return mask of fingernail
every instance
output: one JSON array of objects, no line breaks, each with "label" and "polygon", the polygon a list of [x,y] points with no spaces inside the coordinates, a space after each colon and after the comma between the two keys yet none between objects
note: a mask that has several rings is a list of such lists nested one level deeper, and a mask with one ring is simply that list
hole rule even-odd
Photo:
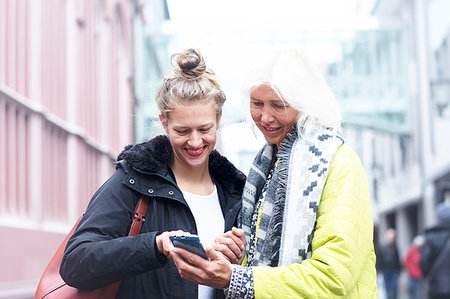
[{"label": "fingernail", "polygon": [[169,244],[168,247],[171,252],[174,248],[175,247],[171,244]]}]

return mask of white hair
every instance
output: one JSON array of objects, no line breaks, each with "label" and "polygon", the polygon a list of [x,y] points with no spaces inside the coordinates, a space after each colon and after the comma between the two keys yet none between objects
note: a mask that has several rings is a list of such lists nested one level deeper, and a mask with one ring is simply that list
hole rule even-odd
[{"label": "white hair", "polygon": [[251,70],[246,81],[246,96],[249,98],[250,93],[256,88],[262,85],[267,85],[273,89],[281,99],[285,101],[292,107],[300,112],[297,122],[298,133],[306,137],[309,136],[321,128],[331,127],[341,132],[341,116],[336,98],[334,94],[321,73],[318,69],[306,56],[303,52],[298,49],[289,49],[279,51],[268,57],[266,56],[259,60],[257,64]]}]

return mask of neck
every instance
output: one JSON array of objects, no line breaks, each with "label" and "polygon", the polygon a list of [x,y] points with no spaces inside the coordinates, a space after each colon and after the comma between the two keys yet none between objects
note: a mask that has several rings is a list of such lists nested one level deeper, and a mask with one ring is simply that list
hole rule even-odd
[{"label": "neck", "polygon": [[169,164],[175,176],[178,185],[181,190],[191,193],[201,195],[207,195],[211,194],[214,190],[214,185],[211,176],[209,172],[208,161],[202,165],[200,165],[197,167],[193,167],[177,162],[172,156]]}]

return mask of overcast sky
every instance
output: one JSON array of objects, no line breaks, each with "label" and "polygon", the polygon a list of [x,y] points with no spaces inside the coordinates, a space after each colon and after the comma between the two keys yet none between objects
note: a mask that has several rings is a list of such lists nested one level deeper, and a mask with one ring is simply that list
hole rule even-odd
[{"label": "overcast sky", "polygon": [[256,22],[271,23],[275,21],[295,20],[301,22],[305,21],[346,19],[358,16],[368,15],[375,1],[373,0],[268,0],[193,0],[189,1],[183,0],[168,0],[169,7],[173,20],[180,21],[215,22]]}]

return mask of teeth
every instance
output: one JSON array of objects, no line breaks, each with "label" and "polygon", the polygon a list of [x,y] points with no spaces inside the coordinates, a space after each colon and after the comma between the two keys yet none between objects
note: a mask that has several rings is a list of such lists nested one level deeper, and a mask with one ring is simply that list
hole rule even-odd
[{"label": "teeth", "polygon": [[265,127],[266,130],[269,131],[274,131],[277,129],[275,128],[269,128]]},{"label": "teeth", "polygon": [[193,154],[197,154],[201,152],[203,149],[204,148],[201,148],[197,150],[189,150],[188,148],[188,152]]}]

